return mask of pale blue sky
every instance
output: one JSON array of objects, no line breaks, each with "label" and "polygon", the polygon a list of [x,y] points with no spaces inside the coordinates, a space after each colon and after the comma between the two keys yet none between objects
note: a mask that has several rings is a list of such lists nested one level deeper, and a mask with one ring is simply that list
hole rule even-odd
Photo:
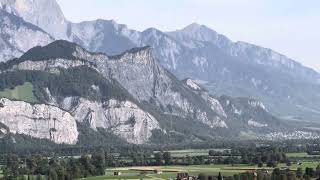
[{"label": "pale blue sky", "polygon": [[234,41],[245,41],[273,49],[320,71],[320,0],[57,0],[61,7],[67,19],[75,22],[79,22],[85,20],[93,20],[98,18],[105,19],[113,19],[119,23],[123,24],[127,24],[129,28],[141,30],[152,27],[165,31],[170,31],[178,29],[194,22],[206,25],[220,33],[226,35]]}]

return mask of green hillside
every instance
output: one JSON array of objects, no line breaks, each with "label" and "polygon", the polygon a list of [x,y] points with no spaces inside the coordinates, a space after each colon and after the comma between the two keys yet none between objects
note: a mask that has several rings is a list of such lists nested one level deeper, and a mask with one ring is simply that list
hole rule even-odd
[{"label": "green hillside", "polygon": [[0,91],[0,97],[2,98],[6,98],[14,100],[18,100],[33,103],[38,102],[37,98],[34,95],[33,90],[33,86],[31,83],[27,82],[26,81],[23,85],[17,86],[13,89],[6,89],[2,91]]}]

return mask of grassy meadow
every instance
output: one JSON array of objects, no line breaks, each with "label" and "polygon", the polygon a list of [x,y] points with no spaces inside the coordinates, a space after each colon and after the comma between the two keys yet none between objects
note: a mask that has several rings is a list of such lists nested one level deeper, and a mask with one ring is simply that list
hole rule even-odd
[{"label": "grassy meadow", "polygon": [[37,98],[34,95],[33,90],[33,86],[31,83],[27,82],[23,84],[24,85],[17,86],[13,89],[6,89],[2,91],[0,91],[0,98],[7,98],[13,100],[19,100],[28,102],[33,103],[38,102]]}]

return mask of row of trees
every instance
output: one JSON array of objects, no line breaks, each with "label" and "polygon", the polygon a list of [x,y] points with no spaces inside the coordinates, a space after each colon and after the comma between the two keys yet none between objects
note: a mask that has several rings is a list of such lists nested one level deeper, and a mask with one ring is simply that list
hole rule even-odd
[{"label": "row of trees", "polygon": [[[286,156],[286,154],[282,148],[265,146],[266,147],[252,148],[235,148],[231,150],[220,151],[210,150],[209,152],[209,156],[212,157],[216,157],[216,162],[214,163],[225,164],[240,164],[238,163],[257,165],[261,167],[265,164],[270,167],[275,167],[279,163],[286,163],[290,166],[290,162]],[[226,158],[221,158],[223,157],[228,157]]]},{"label": "row of trees", "polygon": [[[297,171],[293,171],[288,169],[282,170],[278,169],[280,168],[275,168],[271,174],[261,171],[256,174],[257,175],[256,178],[258,180],[270,180],[268,179],[275,180],[290,180],[303,179],[307,180],[314,179],[319,179],[320,177],[320,166],[318,165],[315,170],[313,168],[309,168],[307,167],[303,172],[302,168],[298,168]],[[240,178],[239,178],[238,180],[244,180]]]},{"label": "row of trees", "polygon": [[153,164],[158,165],[187,165],[210,164],[246,164],[257,165],[262,168],[265,163],[269,167],[276,167],[278,163],[285,163],[290,166],[291,164],[285,153],[282,149],[275,147],[266,147],[262,148],[235,148],[231,150],[220,151],[210,150],[208,155],[195,156],[173,157],[171,156],[170,152],[158,152],[154,154],[154,160]]},{"label": "row of trees", "polygon": [[[291,165],[291,163],[286,156],[284,152],[281,148],[271,147],[260,149],[262,148],[235,148],[231,150],[220,152],[214,151],[210,151],[208,155],[195,156],[173,157],[170,152],[166,151],[159,151],[155,153],[149,148],[145,148],[137,146],[122,146],[116,149],[112,148],[84,149],[81,151],[75,147],[66,148],[65,150],[61,149],[61,150],[54,153],[37,153],[44,157],[67,156],[74,156],[84,154],[91,154],[101,150],[105,151],[104,159],[106,160],[106,164],[110,167],[133,166],[168,165],[189,165],[212,164],[246,164],[257,165],[261,167],[265,165],[265,164],[270,167],[276,167],[278,163],[286,163],[287,165]],[[0,163],[6,159],[6,155],[0,155]],[[20,157],[25,158],[23,154],[20,154]]]}]

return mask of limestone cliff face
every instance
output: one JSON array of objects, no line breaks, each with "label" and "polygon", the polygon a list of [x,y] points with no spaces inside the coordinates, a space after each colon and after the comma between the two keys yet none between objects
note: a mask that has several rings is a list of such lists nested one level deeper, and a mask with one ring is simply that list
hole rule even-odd
[{"label": "limestone cliff face", "polygon": [[[56,143],[74,144],[78,141],[78,136],[77,125],[75,119],[71,114],[56,107],[48,105],[41,104],[37,105],[33,105],[25,102],[17,101],[11,101],[7,99],[3,98],[0,101],[0,122],[8,127],[10,133],[17,134],[23,134],[28,135],[32,137],[43,139],[47,139],[51,140]],[[7,134],[6,129],[2,128],[1,130],[3,134]]]},{"label": "limestone cliff face", "polygon": [[212,96],[196,82],[196,81],[189,78],[183,81],[187,87],[188,87],[193,90],[196,94],[198,94],[209,104],[210,108],[218,114],[225,118],[227,118],[227,116],[222,106],[218,100]]},{"label": "limestone cliff face", "polygon": [[178,80],[170,73],[161,66],[154,57],[151,48],[147,47],[142,49],[129,51],[119,56],[110,58],[107,62],[106,67],[101,69],[103,73],[113,79],[117,79],[119,83],[123,85],[135,98],[141,102],[144,101],[148,102],[153,101],[168,114],[176,115],[182,117],[193,117],[196,119],[212,128],[217,127],[226,127],[225,124],[221,124],[221,119],[218,114],[213,115],[208,113],[212,111],[210,108],[204,109],[198,104],[206,103],[201,101],[199,97],[187,88],[185,88],[179,80]]},{"label": "limestone cliff face", "polygon": [[160,129],[159,123],[153,116],[139,108],[137,105],[129,101],[122,101],[111,99],[103,103],[94,101],[90,101],[84,98],[68,97],[63,100],[60,104],[63,108],[68,110],[74,116],[76,120],[90,127],[95,130],[98,128],[103,128],[108,130],[131,143],[138,144],[147,143],[152,134],[152,131],[156,129]]},{"label": "limestone cliff face", "polygon": [[219,127],[226,128],[228,127],[225,121],[223,120],[227,119],[227,116],[222,106],[218,100],[212,96],[198,84],[197,83],[197,82],[189,78],[184,80],[183,81],[186,87],[190,88],[193,92],[199,95],[208,105],[211,109],[213,111],[219,115],[220,116],[216,116],[216,119],[210,123],[204,123],[209,125],[212,127]]}]

